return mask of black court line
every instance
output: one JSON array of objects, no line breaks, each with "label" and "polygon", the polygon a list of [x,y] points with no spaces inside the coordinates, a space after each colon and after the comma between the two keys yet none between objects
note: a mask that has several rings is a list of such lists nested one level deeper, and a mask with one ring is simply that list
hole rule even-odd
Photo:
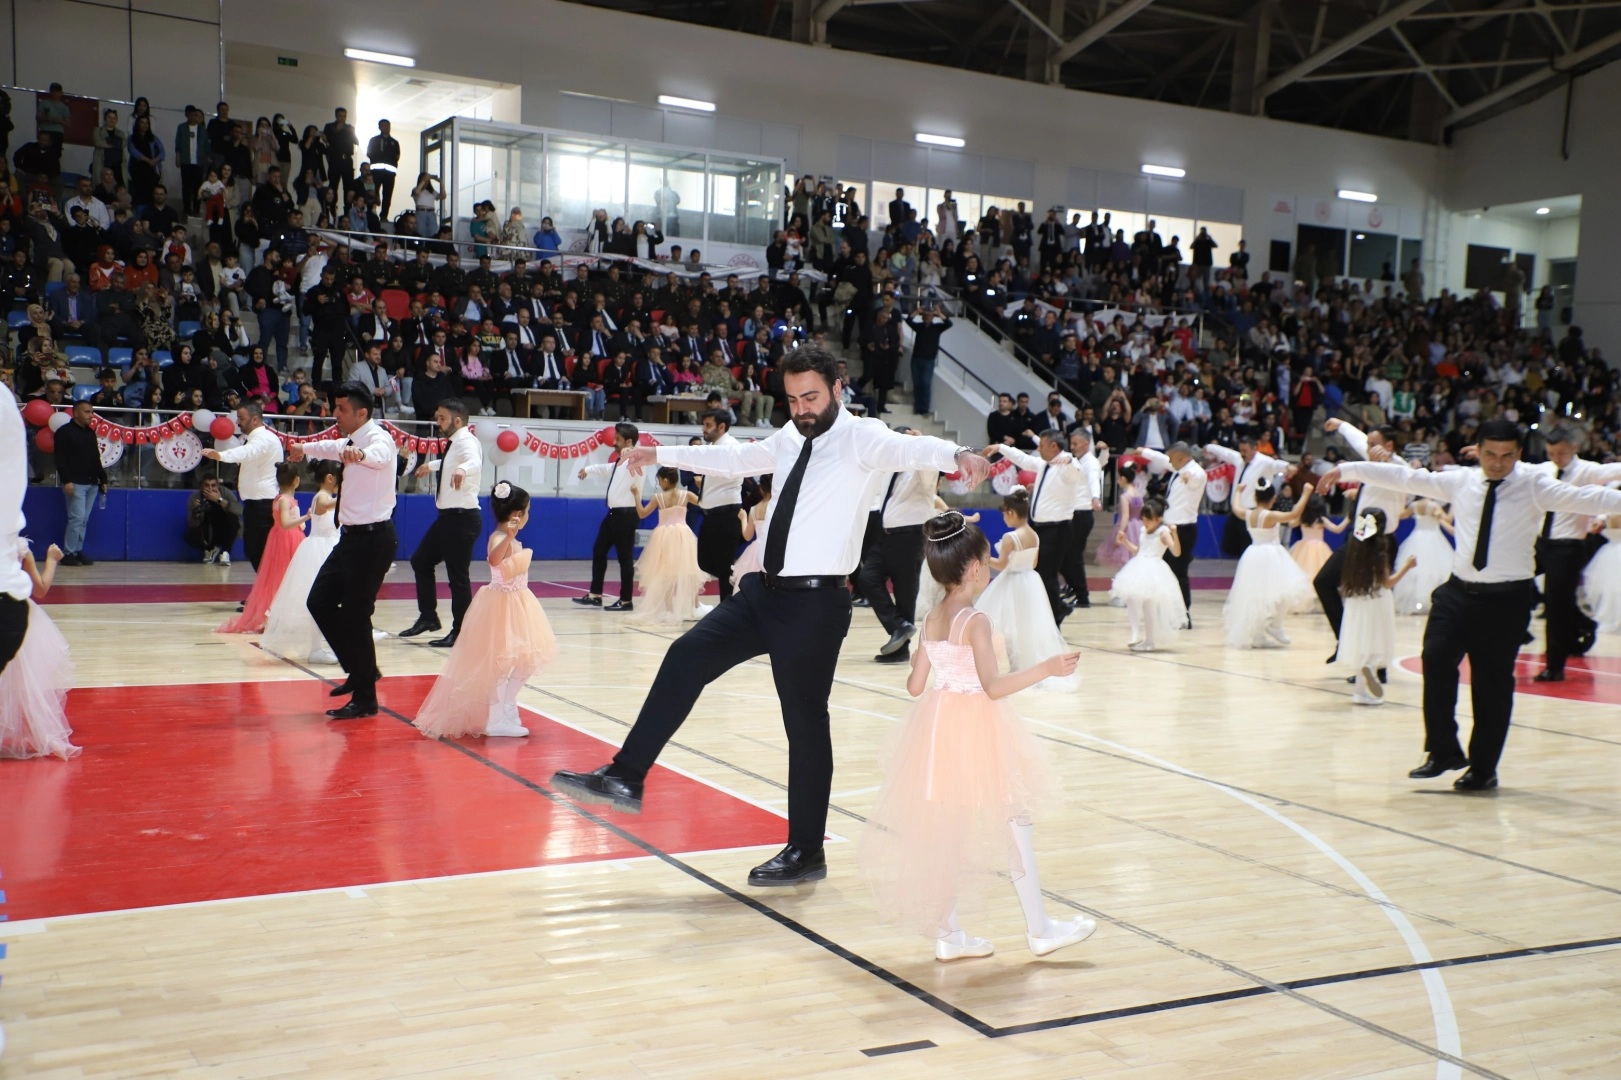
[{"label": "black court line", "polygon": [[860,1052],[867,1057],[878,1057],[937,1047],[933,1041],[927,1039],[872,1048],[864,1049]]}]

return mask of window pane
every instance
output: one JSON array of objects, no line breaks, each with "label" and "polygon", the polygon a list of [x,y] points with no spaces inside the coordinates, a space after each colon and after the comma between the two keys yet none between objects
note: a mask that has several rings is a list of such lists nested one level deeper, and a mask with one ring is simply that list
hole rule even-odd
[{"label": "window pane", "polygon": [[1147,217],[1144,213],[1104,209],[1100,212],[1111,216],[1110,225],[1115,232],[1123,231],[1127,243],[1131,242],[1136,233],[1141,231],[1146,227]]},{"label": "window pane", "polygon": [[[1237,250],[1238,243],[1242,238],[1242,225],[1201,221],[1197,224],[1206,229],[1217,245],[1212,257],[1214,265],[1218,268],[1227,266],[1229,257]],[[1252,267],[1250,273],[1253,278],[1259,278],[1259,267]]]},{"label": "window pane", "polygon": [[1354,279],[1395,280],[1397,276],[1398,240],[1395,235],[1360,232],[1352,234],[1348,275]]},{"label": "window pane", "polygon": [[633,226],[637,220],[656,223],[666,239],[703,236],[705,156],[701,153],[632,148],[630,152],[628,223]]},{"label": "window pane", "polygon": [[770,243],[782,219],[782,169],[777,163],[750,161],[737,163],[739,196],[743,209],[743,243],[764,246]]},{"label": "window pane", "polygon": [[584,229],[594,208],[608,209],[611,217],[621,214],[624,200],[624,145],[557,137],[550,138],[547,150],[547,208],[558,230]]}]

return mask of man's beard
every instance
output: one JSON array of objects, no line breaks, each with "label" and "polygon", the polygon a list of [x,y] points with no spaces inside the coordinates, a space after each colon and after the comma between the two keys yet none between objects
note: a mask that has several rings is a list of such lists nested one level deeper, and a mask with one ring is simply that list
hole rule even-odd
[{"label": "man's beard", "polygon": [[842,406],[836,398],[831,400],[827,408],[819,414],[801,414],[793,416],[793,422],[804,438],[813,439],[828,431],[836,420]]}]

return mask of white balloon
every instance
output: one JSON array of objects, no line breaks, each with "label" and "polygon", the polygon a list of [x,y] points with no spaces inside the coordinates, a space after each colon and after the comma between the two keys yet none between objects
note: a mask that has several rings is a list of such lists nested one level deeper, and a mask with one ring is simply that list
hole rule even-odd
[{"label": "white balloon", "polygon": [[193,429],[202,432],[207,432],[215,417],[214,413],[206,409],[197,409],[191,415]]},{"label": "white balloon", "polygon": [[516,455],[516,451],[504,451],[496,447],[492,447],[488,453],[488,459],[495,465],[504,465],[510,462]]},{"label": "white balloon", "polygon": [[214,444],[214,449],[218,451],[228,450],[240,445],[242,440],[235,435],[222,441],[216,440]]},{"label": "white balloon", "polygon": [[470,425],[469,429],[481,443],[493,444],[501,429],[493,420],[487,419]]},{"label": "white balloon", "polygon": [[58,411],[53,413],[48,422],[48,427],[53,433],[71,421],[71,415],[65,412]]}]

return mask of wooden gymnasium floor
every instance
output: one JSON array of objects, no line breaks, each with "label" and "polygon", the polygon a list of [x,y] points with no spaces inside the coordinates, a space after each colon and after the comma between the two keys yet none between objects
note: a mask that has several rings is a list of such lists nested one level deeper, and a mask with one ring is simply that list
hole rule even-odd
[{"label": "wooden gymnasium floor", "polygon": [[[1072,800],[1035,834],[1052,913],[1087,912],[1101,923],[1092,940],[1042,961],[1029,955],[1011,888],[976,930],[997,942],[993,959],[936,965],[927,942],[877,924],[849,844],[875,794],[879,743],[905,708],[904,670],[869,662],[883,636],[870,612],[857,612],[832,699],[837,772],[827,881],[793,890],[747,890],[746,870],[781,843],[786,749],[767,665],[749,663],[712,687],[650,781],[644,817],[575,809],[547,788],[553,768],[601,764],[633,719],[668,639],[570,604],[580,564],[545,564],[533,574],[562,645],[559,662],[523,692],[529,740],[432,744],[406,726],[442,654],[392,637],[380,645],[387,716],[343,725],[319,716],[333,669],[306,670],[262,656],[247,639],[212,636],[250,571],[148,564],[67,571],[50,611],[72,643],[81,678],[69,704],[84,754],[74,761],[0,762],[0,1017],[7,1039],[0,1077],[897,1077],[1592,1078],[1621,1076],[1620,642],[1607,638],[1557,697],[1522,689],[1498,793],[1469,797],[1404,775],[1420,759],[1419,678],[1398,666],[1386,708],[1352,708],[1320,616],[1292,617],[1293,648],[1240,653],[1221,647],[1218,588],[1196,594],[1196,631],[1161,654],[1127,654],[1123,611],[1098,606],[1067,623],[1087,686],[1080,697],[1026,695],[1020,707],[1056,754]],[[397,631],[413,619],[408,566],[399,565],[379,610],[379,625]],[[1402,651],[1416,654],[1422,620],[1400,621]]]}]

